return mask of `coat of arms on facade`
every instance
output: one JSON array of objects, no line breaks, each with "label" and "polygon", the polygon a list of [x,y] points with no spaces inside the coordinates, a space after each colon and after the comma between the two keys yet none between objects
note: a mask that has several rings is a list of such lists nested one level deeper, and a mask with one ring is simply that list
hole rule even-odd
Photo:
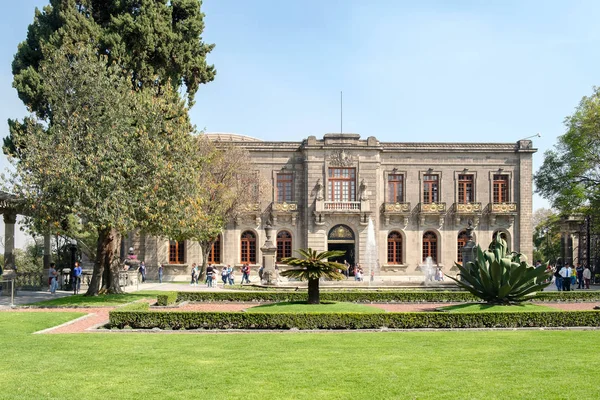
[{"label": "coat of arms on facade", "polygon": [[344,151],[346,150],[338,150],[330,154],[329,158],[329,162],[331,166],[347,167],[352,165],[353,164],[353,160],[351,156]]}]

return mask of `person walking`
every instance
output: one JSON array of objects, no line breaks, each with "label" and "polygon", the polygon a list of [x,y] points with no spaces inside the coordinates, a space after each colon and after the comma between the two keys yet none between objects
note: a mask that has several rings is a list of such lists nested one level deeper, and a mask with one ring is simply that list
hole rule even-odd
[{"label": "person walking", "polygon": [[572,267],[571,269],[567,262],[560,270],[560,274],[562,278],[563,291],[570,291],[572,274]]},{"label": "person walking", "polygon": [[250,272],[250,268],[248,264],[244,264],[241,269],[242,275],[241,283],[250,283],[249,276]]},{"label": "person walking", "polygon": [[578,286],[577,289],[581,289],[584,287],[583,276],[584,269],[578,261],[576,269],[576,274]]},{"label": "person walking", "polygon": [[228,276],[229,274],[226,266],[223,266],[223,267],[221,271],[221,277],[223,284],[224,288],[227,283],[228,281]]},{"label": "person walking", "polygon": [[55,267],[55,263],[51,263],[50,266],[49,272],[49,276],[51,276],[50,281],[50,292],[53,296],[55,294],[58,286],[58,273]]},{"label": "person walking", "polygon": [[557,265],[554,269],[555,284],[558,291],[562,291],[562,277],[560,274],[560,270]]},{"label": "person walking", "polygon": [[213,266],[209,264],[207,267],[206,272],[206,281],[207,287],[213,287],[214,268]]},{"label": "person walking", "polygon": [[141,264],[140,262],[139,271],[141,275],[142,279],[142,283],[145,283],[146,281],[146,267],[144,262],[142,260]]},{"label": "person walking", "polygon": [[591,271],[588,265],[587,267],[587,264],[583,272],[583,277],[585,285],[585,289],[589,289],[590,282],[591,278]]},{"label": "person walking", "polygon": [[163,267],[162,263],[159,263],[158,268],[158,275],[159,283],[162,283],[164,270]]},{"label": "person walking", "polygon": [[194,285],[195,287],[197,284],[197,280],[198,280],[197,276],[197,272],[196,263],[194,263],[192,264],[191,275],[191,279],[190,286]]},{"label": "person walking", "polygon": [[75,266],[73,272],[73,285],[72,283],[73,290],[75,295],[79,294],[81,284],[82,270],[81,266],[80,266],[79,262],[75,262]]},{"label": "person walking", "polygon": [[229,265],[227,266],[228,276],[228,282],[230,286],[234,285],[234,269]]}]

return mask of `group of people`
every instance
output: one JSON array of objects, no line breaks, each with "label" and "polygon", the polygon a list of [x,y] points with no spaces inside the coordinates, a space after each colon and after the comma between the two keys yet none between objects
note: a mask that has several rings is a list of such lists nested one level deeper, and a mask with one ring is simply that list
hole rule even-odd
[{"label": "group of people", "polygon": [[575,284],[578,284],[577,289],[589,289],[592,274],[590,269],[587,265],[585,268],[578,262],[576,267],[573,269],[569,263],[567,263],[561,268],[548,266],[552,269],[554,282],[558,291],[570,291],[575,288]]},{"label": "group of people", "polygon": [[[206,269],[205,284],[209,287],[216,287],[219,274],[224,286],[228,284],[231,286],[235,284],[235,270],[231,265],[223,266],[220,271],[216,265],[209,264]],[[199,266],[193,262],[191,272],[191,280],[190,285],[197,286],[200,275],[200,271]],[[242,278],[241,283],[250,283],[249,274],[250,276],[250,268],[249,264],[244,264],[241,268]]]},{"label": "group of people", "polygon": [[[71,287],[75,295],[79,294],[81,285],[82,274],[83,272],[79,262],[75,262],[74,268],[71,270],[70,279]],[[48,272],[48,284],[50,292],[53,296],[58,288],[59,278],[59,273],[57,269],[55,263],[51,263]]]}]

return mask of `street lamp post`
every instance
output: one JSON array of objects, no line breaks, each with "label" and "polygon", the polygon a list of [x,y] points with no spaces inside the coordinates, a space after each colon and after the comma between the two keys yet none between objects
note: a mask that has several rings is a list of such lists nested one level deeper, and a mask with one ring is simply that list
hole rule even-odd
[{"label": "street lamp post", "polygon": [[551,253],[549,243],[549,233],[550,229],[548,227],[544,227],[542,230],[542,232],[546,238],[546,242],[547,246],[546,249],[548,262],[552,261],[551,260]]}]

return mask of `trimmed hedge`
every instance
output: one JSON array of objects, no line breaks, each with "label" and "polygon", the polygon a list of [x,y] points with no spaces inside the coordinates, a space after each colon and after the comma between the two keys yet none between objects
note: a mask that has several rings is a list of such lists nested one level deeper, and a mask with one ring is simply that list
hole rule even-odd
[{"label": "trimmed hedge", "polygon": [[178,293],[176,292],[166,292],[163,294],[157,295],[157,305],[160,306],[167,306],[172,305],[176,303],[178,298]]},{"label": "trimmed hedge", "polygon": [[174,311],[170,312],[128,311],[117,310],[110,312],[110,327],[117,328],[149,329],[153,328],[170,329],[282,329],[375,329],[388,328],[392,329],[489,328],[548,327],[600,327],[600,311],[569,311],[494,313],[450,313],[438,312],[370,314],[358,313],[263,313],[219,312],[188,312]]},{"label": "trimmed hedge", "polygon": [[121,307],[117,308],[117,310],[126,312],[135,311],[149,311],[149,303],[148,303],[144,301],[138,301],[136,302],[127,304]]},{"label": "trimmed hedge", "polygon": [[[320,292],[320,298],[324,301],[359,302],[377,302],[384,303],[399,302],[403,303],[418,302],[475,302],[480,300],[468,292],[464,291],[346,291],[342,292]],[[293,301],[303,301],[307,299],[307,292],[302,292],[250,291],[246,292],[177,292],[177,301],[206,302],[270,302]],[[533,301],[600,301],[600,292],[591,291],[589,292],[540,292]]]}]

